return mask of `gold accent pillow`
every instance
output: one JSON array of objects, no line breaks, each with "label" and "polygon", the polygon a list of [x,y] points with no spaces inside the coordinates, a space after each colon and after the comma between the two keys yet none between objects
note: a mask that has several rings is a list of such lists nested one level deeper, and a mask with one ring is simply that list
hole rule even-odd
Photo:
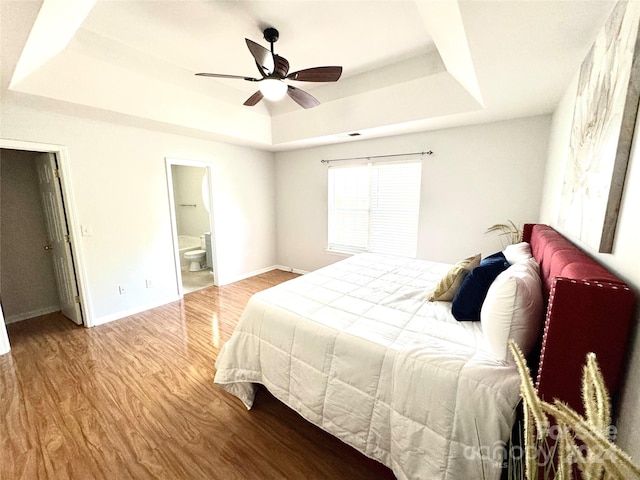
[{"label": "gold accent pillow", "polygon": [[455,264],[442,278],[439,282],[434,291],[428,299],[430,301],[452,301],[465,276],[466,276],[468,272],[480,264],[481,254],[477,254],[464,259]]}]

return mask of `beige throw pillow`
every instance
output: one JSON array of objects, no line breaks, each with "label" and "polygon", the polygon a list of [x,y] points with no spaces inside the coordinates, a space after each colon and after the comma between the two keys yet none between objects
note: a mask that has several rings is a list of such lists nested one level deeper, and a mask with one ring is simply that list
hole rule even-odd
[{"label": "beige throw pillow", "polygon": [[466,276],[468,272],[480,264],[481,254],[478,254],[464,259],[455,264],[442,278],[429,298],[428,301],[452,301],[465,276]]}]

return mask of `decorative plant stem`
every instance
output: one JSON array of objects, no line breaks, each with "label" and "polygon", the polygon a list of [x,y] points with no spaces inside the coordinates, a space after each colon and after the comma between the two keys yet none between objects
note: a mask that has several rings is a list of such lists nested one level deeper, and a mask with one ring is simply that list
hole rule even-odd
[{"label": "decorative plant stem", "polygon": [[572,480],[573,464],[577,465],[584,480],[634,479],[640,480],[640,468],[634,464],[630,457],[609,438],[609,431],[611,427],[611,411],[610,398],[594,353],[589,353],[583,370],[582,393],[585,410],[584,417],[559,400],[549,403],[540,399],[535,391],[529,370],[522,352],[514,341],[510,340],[509,345],[521,377],[521,394],[524,410],[526,463],[525,476],[527,480],[533,480],[538,478],[540,464],[536,448],[540,446],[540,440],[548,437],[550,430],[549,416],[552,416],[557,427],[556,448],[548,461],[556,464],[555,477],[548,477],[549,472],[553,472],[554,468],[546,468],[544,478],[554,478],[558,480]]},{"label": "decorative plant stem", "polygon": [[506,224],[496,224],[489,227],[484,233],[490,233],[499,232],[499,235],[505,240],[507,244],[515,244],[520,242],[522,238],[522,231],[516,224],[509,219]]}]

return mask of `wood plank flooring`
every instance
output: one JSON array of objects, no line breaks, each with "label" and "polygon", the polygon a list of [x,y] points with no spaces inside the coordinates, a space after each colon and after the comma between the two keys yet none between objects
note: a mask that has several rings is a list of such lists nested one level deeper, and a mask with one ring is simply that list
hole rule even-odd
[{"label": "wood plank flooring", "polygon": [[262,389],[251,411],[213,383],[215,360],[221,346],[229,338],[250,295],[296,275],[275,271],[220,288],[212,287],[190,293],[181,301],[91,329],[78,327],[57,313],[8,325],[12,352],[0,357],[0,479],[356,479],[394,479],[393,473],[306,421]]}]

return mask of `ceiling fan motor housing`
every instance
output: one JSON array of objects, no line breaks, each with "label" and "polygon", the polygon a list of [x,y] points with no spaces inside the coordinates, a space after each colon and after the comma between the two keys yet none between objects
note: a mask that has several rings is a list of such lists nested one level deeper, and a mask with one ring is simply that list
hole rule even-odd
[{"label": "ceiling fan motor housing", "polygon": [[264,36],[264,39],[270,43],[275,43],[279,38],[279,33],[277,29],[270,27],[266,28],[263,32]]}]

